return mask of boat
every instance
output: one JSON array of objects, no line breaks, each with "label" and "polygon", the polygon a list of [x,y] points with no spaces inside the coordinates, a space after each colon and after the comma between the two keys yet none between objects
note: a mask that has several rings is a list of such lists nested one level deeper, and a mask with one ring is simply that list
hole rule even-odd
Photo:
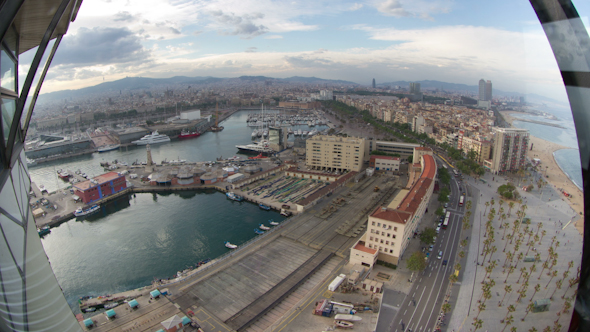
[{"label": "boat", "polygon": [[344,321],[361,321],[362,319],[362,318],[356,315],[348,314],[336,314],[334,318],[335,320]]},{"label": "boat", "polygon": [[243,197],[236,194],[232,192],[227,192],[226,195],[228,199],[240,202],[244,200],[244,198]]},{"label": "boat", "polygon": [[66,181],[69,179],[70,175],[68,172],[64,171],[59,170],[57,174],[59,175],[57,176],[63,180],[67,180]]},{"label": "boat", "polygon": [[275,151],[271,149],[268,141],[263,140],[261,141],[244,145],[236,145],[236,147],[240,152],[247,153],[254,153],[259,154],[257,153],[271,154]]},{"label": "boat", "polygon": [[106,309],[112,309],[118,306],[120,304],[117,302],[112,302],[114,303],[105,304],[104,307]]},{"label": "boat", "polygon": [[337,320],[334,322],[336,326],[343,328],[351,328],[355,325],[354,324],[347,321],[339,320]]},{"label": "boat", "polygon": [[259,208],[260,208],[267,211],[271,210],[271,209],[270,207],[263,204],[259,204]]},{"label": "boat", "polygon": [[260,154],[254,157],[249,157],[248,159],[252,160],[257,159],[265,159],[269,157],[263,156],[263,155],[261,152]]},{"label": "boat", "polygon": [[270,225],[277,226],[275,225],[279,225],[279,222],[275,222],[275,221],[271,219],[270,222],[269,220]]},{"label": "boat", "polygon": [[238,246],[227,241],[224,242],[224,243],[226,247],[230,249],[234,249],[238,247]]},{"label": "boat", "polygon": [[150,144],[150,145],[154,144],[170,142],[170,138],[166,135],[163,135],[159,134],[157,130],[150,134],[146,135],[140,139],[135,141],[130,142],[139,145],[145,145]]},{"label": "boat", "polygon": [[40,237],[41,237],[51,232],[50,227],[48,226],[43,226],[45,227],[38,228],[38,233]]},{"label": "boat", "polygon": [[259,227],[261,230],[265,230],[265,231],[270,229],[271,228],[262,224],[260,224]]},{"label": "boat", "polygon": [[264,234],[264,231],[258,229],[254,229],[254,232],[259,235]]},{"label": "boat", "polygon": [[108,145],[102,146],[98,148],[97,147],[97,151],[100,153],[115,150],[120,148],[120,144],[110,144]]},{"label": "boat", "polygon": [[199,137],[201,134],[198,132],[191,132],[183,130],[178,136],[179,139],[184,139],[188,138]]},{"label": "boat", "polygon": [[100,207],[99,205],[94,205],[89,208],[85,209],[84,209],[80,207],[74,211],[74,215],[77,217],[85,216],[96,212],[99,211]]},{"label": "boat", "polygon": [[85,312],[92,312],[96,311],[96,307],[92,307],[84,309]]},{"label": "boat", "polygon": [[253,138],[251,139],[256,139],[254,138],[258,137],[258,130],[255,129],[252,133],[251,137]]}]

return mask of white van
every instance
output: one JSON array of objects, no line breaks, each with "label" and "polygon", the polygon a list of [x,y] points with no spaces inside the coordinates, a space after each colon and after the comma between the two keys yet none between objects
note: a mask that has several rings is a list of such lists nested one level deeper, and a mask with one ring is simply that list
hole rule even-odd
[{"label": "white van", "polygon": [[441,259],[443,255],[443,251],[439,251],[437,258],[440,259]]}]

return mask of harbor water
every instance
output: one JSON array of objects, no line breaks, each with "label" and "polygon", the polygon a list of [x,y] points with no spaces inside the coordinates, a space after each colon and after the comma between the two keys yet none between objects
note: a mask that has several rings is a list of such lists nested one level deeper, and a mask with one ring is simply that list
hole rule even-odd
[{"label": "harbor water", "polygon": [[[102,206],[100,212],[81,221],[73,219],[55,228],[43,238],[42,242],[52,267],[69,304],[75,312],[79,312],[78,299],[85,295],[95,296],[115,293],[150,285],[154,279],[163,279],[175,276],[177,272],[188,268],[205,259],[219,257],[229,250],[224,245],[224,240],[239,245],[255,237],[254,229],[261,223],[269,226],[268,220],[281,221],[285,219],[278,212],[261,210],[255,203],[229,201],[224,194],[213,190],[202,190],[159,194],[139,194],[118,199]],[[245,124],[249,111],[242,111],[236,113],[223,122],[224,131],[216,133],[208,132],[196,138],[155,145],[151,148],[153,160],[158,163],[164,160],[210,161],[222,156],[227,158],[238,154],[235,145],[250,143],[253,129]],[[129,162],[146,160],[145,147],[131,147],[125,149],[45,163],[30,168],[31,179],[38,185],[43,184],[51,192],[69,185],[56,177],[56,169],[75,171],[79,169],[92,177],[104,173],[100,162],[117,160]],[[308,126],[292,126],[293,129],[309,130]],[[315,126],[316,130],[324,130],[326,126]]]}]

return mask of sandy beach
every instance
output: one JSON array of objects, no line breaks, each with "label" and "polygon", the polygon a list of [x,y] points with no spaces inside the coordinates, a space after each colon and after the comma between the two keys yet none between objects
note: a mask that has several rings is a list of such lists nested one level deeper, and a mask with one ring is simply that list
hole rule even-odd
[{"label": "sandy beach", "polygon": [[[573,196],[568,198],[562,195],[562,199],[567,201],[570,206],[576,211],[579,216],[583,211],[583,193],[567,176],[560,168],[554,159],[553,152],[562,149],[572,149],[567,147],[541,139],[531,135],[530,140],[534,148],[528,151],[528,155],[529,159],[538,158],[542,161],[539,167],[543,175],[547,175],[547,181],[555,188],[560,188]],[[501,112],[505,120],[512,125],[514,118],[509,114],[514,112]],[[576,222],[574,225],[579,232],[583,235],[583,222]]]}]

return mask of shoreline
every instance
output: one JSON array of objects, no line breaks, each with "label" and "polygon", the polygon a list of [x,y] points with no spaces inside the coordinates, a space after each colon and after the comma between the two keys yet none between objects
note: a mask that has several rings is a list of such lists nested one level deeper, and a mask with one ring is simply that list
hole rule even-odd
[{"label": "shoreline", "polygon": [[[544,180],[560,193],[565,191],[574,197],[566,197],[562,193],[559,198],[567,202],[570,207],[575,211],[578,218],[583,216],[583,206],[584,208],[583,197],[584,193],[572,180],[555,159],[554,153],[559,150],[568,150],[575,149],[555,143],[530,135],[530,143],[533,145],[533,149],[526,152],[529,159],[538,158],[541,160],[540,167],[540,171],[544,176]],[[501,114],[507,122],[513,127],[514,118],[510,114],[515,112],[510,111],[506,112],[501,112]],[[574,225],[579,232],[583,235],[583,223],[578,223],[574,221]]]}]

